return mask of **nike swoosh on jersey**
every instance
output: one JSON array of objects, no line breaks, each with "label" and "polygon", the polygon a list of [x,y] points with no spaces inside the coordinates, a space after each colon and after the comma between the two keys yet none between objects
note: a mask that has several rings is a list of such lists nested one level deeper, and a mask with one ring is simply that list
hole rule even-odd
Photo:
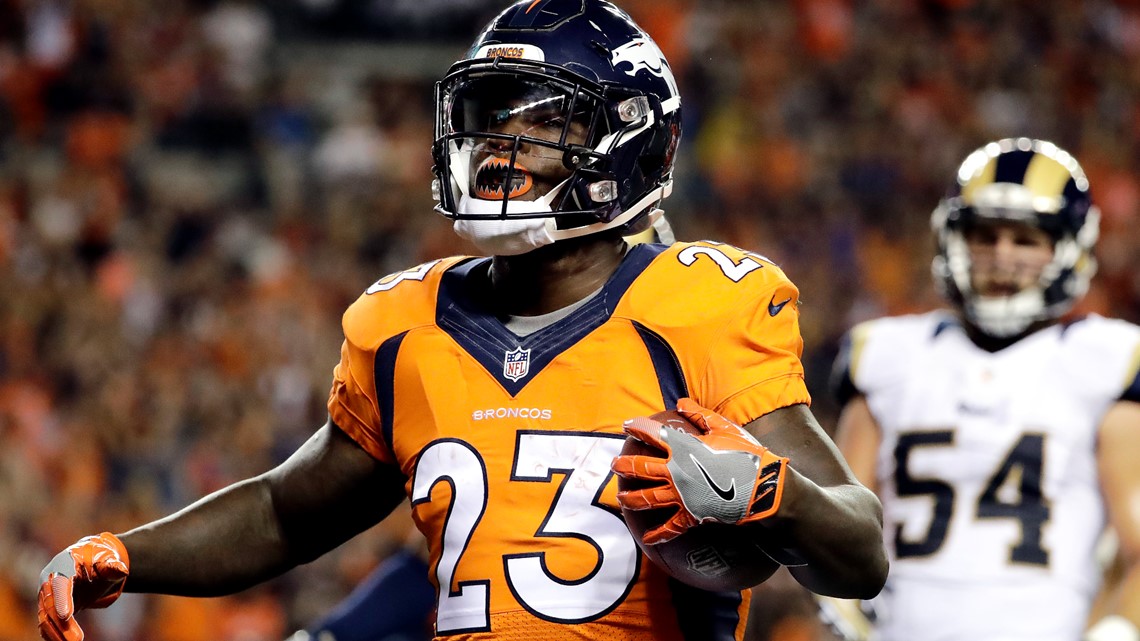
[{"label": "nike swoosh on jersey", "polygon": [[780,313],[787,303],[791,301],[791,297],[778,304],[775,304],[774,297],[768,306],[768,311],[769,315],[773,317]]},{"label": "nike swoosh on jersey", "polygon": [[690,454],[690,458],[700,471],[704,477],[707,483],[720,498],[726,501],[732,501],[735,497],[735,479],[732,480],[730,486],[727,490],[723,489],[715,482],[701,463],[694,455]]}]

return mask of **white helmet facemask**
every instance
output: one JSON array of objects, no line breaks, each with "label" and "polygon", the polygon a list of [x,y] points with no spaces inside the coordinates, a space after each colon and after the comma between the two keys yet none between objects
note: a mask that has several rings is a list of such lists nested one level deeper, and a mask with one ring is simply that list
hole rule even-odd
[{"label": "white helmet facemask", "polygon": [[[1004,338],[1015,336],[1025,331],[1036,321],[1056,318],[1068,311],[1074,302],[1085,295],[1096,268],[1096,262],[1091,253],[1098,231],[1098,212],[1094,206],[1088,214],[1089,219],[1076,238],[1066,236],[1054,243],[1053,257],[1041,270],[1037,282],[1014,294],[1003,296],[982,296],[974,291],[972,277],[973,264],[964,234],[957,231],[943,231],[944,254],[935,257],[933,267],[936,283],[952,282],[962,298],[962,310],[969,321],[989,336]],[[1047,292],[1060,282],[1064,288],[1064,296],[1050,304]],[[1066,271],[1071,272],[1068,278],[1060,280]]]}]

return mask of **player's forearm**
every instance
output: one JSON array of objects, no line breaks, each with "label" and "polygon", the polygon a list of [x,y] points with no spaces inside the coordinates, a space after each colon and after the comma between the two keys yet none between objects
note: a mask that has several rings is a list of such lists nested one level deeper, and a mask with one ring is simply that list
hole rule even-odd
[{"label": "player's forearm", "polygon": [[877,594],[885,583],[888,565],[882,542],[882,509],[879,501],[872,492],[859,485],[841,485],[823,488],[790,468],[791,474],[788,480],[780,510],[768,525],[773,534],[807,564],[789,569],[801,584],[816,593],[843,598],[870,598]]},{"label": "player's forearm", "polygon": [[[1112,599],[1115,605],[1110,611],[1110,615],[1099,621],[1095,621],[1089,632],[1084,638],[1088,641],[1100,641],[1117,637],[1106,634],[1105,630],[1128,630],[1131,625],[1131,633],[1140,636],[1140,560],[1134,560],[1128,563],[1127,569],[1112,595]],[[1121,637],[1118,631],[1117,636],[1127,639],[1126,635]]]},{"label": "player's forearm", "polygon": [[223,489],[170,516],[137,528],[120,536],[129,554],[131,571],[125,587],[128,592],[150,592],[191,596],[215,596],[236,592],[278,575],[295,565],[275,514],[268,481],[258,476]]},{"label": "player's forearm", "polygon": [[1104,616],[1092,621],[1089,628],[1082,637],[1082,641],[1132,641],[1140,638],[1140,564],[1134,561],[1129,564],[1127,571],[1117,586],[1105,586],[1108,598],[1115,604]]}]

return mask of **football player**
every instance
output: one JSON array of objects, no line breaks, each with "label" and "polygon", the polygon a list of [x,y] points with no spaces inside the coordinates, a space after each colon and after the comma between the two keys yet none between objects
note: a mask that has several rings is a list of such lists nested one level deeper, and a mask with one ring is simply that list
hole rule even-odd
[{"label": "football player", "polygon": [[[715,242],[628,245],[622,237],[643,231],[660,216],[659,204],[669,194],[682,105],[671,71],[656,44],[617,7],[603,0],[523,0],[497,16],[437,86],[434,156],[439,212],[455,220],[455,230],[491,256],[440,259],[381,278],[343,316],[345,339],[333,376],[328,423],[281,466],[216,493],[167,518],[122,533],[88,536],[61,553],[44,569],[40,597],[40,631],[50,641],[79,641],[78,609],[109,605],[122,590],[206,596],[241,590],[315,558],[376,523],[405,500],[428,544],[430,575],[436,590],[434,630],[437,639],[625,639],[629,641],[742,638],[748,594],[704,592],[679,584],[642,556],[618,509],[666,509],[671,518],[643,535],[648,544],[666,541],[703,520],[747,526],[772,549],[787,548],[802,562],[791,570],[812,591],[855,598],[876,595],[886,577],[879,501],[855,478],[810,412],[800,357],[798,291],[779,268],[761,256]],[[625,420],[675,407],[700,426],[700,433],[640,432]],[[628,430],[645,439],[684,449],[685,459],[619,456]],[[615,473],[645,482],[645,489],[618,494]]]},{"label": "football player", "polygon": [[[1137,641],[1140,618],[1140,449],[1140,327],[1095,315],[1064,316],[1085,292],[1096,266],[1092,255],[1098,232],[1098,211],[1091,201],[1087,178],[1074,157],[1048,141],[1020,138],[994,141],[971,153],[960,166],[952,189],[931,217],[938,250],[933,263],[934,278],[955,310],[869,321],[854,328],[836,370],[838,387],[845,401],[836,438],[859,478],[879,493],[885,512],[884,538],[893,560],[887,586],[875,603],[877,640],[888,641],[973,641],[984,639],[1051,641]],[[1107,522],[1117,534],[1130,568],[1112,613],[1085,630],[1100,576],[1094,550]]]},{"label": "football player", "polygon": [[[428,620],[435,607],[435,602],[425,565],[426,545],[411,525],[409,518],[410,540],[401,549],[385,559],[348,595],[325,615],[289,637],[289,641],[413,641],[428,637],[424,623]],[[671,226],[663,215],[656,219],[651,227],[641,232],[625,238],[627,244],[654,243],[672,244],[675,240]]]}]

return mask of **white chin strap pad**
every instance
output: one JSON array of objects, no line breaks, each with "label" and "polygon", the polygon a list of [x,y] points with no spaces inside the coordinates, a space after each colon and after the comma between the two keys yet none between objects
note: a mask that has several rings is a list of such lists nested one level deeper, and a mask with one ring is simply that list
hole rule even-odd
[{"label": "white chin strap pad", "polygon": [[490,255],[506,256],[522,254],[558,241],[600,232],[626,224],[648,208],[653,207],[672,192],[672,181],[668,181],[652,191],[613,220],[569,229],[558,229],[550,203],[567,183],[563,182],[541,199],[534,201],[508,201],[507,214],[551,214],[543,217],[529,218],[496,218],[502,214],[503,201],[476,199],[463,194],[457,206],[459,214],[484,216],[476,219],[460,218],[455,221],[453,228],[459,236],[471,242],[482,251]]},{"label": "white chin strap pad", "polygon": [[[555,242],[548,229],[547,218],[507,219],[492,218],[470,219],[463,218],[455,221],[453,227],[457,235],[471,242],[482,251],[490,255],[508,256],[523,254]],[[466,214],[497,215],[502,211],[502,202],[470,198],[464,194],[459,204],[459,211]],[[551,213],[548,203],[541,201],[513,201],[509,203],[511,213]]]},{"label": "white chin strap pad", "polygon": [[1043,291],[1037,286],[1032,286],[1023,291],[1011,296],[997,297],[977,297],[967,303],[967,314],[971,321],[987,334],[999,338],[1003,338],[1016,335],[1027,329],[1032,322],[1042,317],[1044,310]]}]

